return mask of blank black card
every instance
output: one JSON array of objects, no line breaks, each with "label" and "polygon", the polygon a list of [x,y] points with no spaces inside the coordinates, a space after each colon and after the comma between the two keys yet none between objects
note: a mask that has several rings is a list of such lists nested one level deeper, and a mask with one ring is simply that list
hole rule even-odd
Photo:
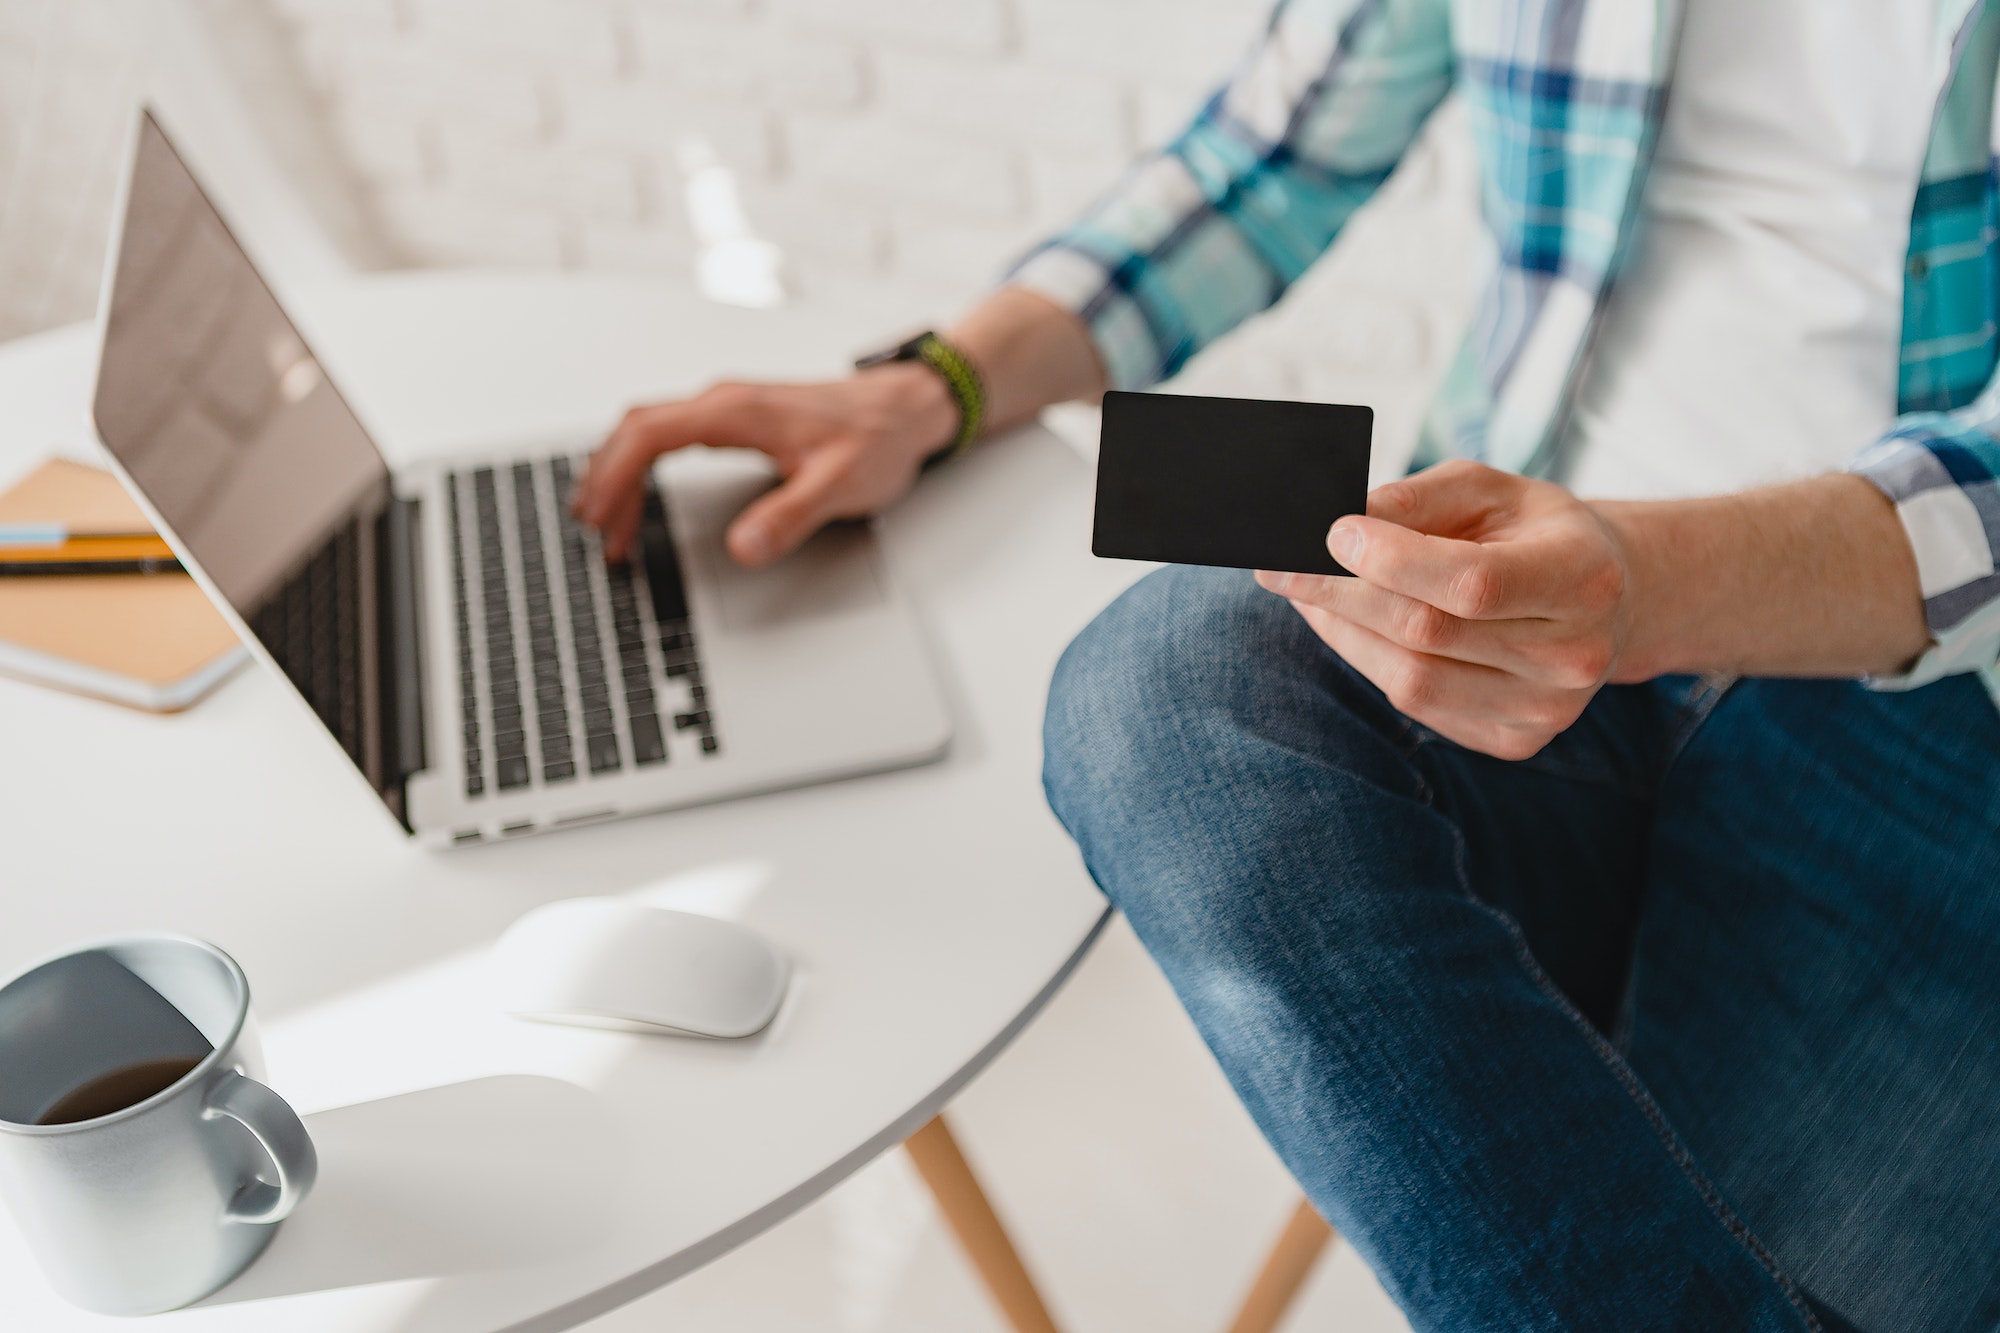
[{"label": "blank black card", "polygon": [[1370,407],[1112,391],[1104,399],[1092,550],[1100,557],[1310,573],[1345,574],[1326,547],[1328,529],[1340,515],[1365,512],[1373,413]]}]

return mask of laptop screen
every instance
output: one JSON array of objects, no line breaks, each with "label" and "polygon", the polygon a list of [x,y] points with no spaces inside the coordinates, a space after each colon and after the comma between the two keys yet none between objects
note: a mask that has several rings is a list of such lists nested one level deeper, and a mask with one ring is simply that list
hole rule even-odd
[{"label": "laptop screen", "polygon": [[384,754],[383,617],[390,484],[387,465],[152,116],[143,115],[107,314],[93,414],[101,438],[186,550],[249,626],[378,791],[400,806],[400,777]]}]

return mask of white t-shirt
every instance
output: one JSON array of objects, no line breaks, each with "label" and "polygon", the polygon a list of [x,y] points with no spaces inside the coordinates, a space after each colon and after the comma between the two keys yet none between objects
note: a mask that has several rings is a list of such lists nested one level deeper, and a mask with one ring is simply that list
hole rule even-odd
[{"label": "white t-shirt", "polygon": [[1579,390],[1562,479],[1586,497],[1668,497],[1719,493],[1841,468],[1895,417],[1903,283],[1913,201],[1946,69],[1933,45],[1930,6],[1887,0],[1689,0],[1655,160],[1641,196],[1638,227]]}]

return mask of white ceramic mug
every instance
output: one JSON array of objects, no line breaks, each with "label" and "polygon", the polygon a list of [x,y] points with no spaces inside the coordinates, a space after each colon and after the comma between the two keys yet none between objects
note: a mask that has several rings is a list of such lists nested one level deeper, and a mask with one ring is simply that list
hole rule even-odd
[{"label": "white ceramic mug", "polygon": [[258,1079],[262,1061],[250,1019],[248,981],[235,961],[215,946],[178,936],[148,935],[99,942],[38,963],[0,987],[0,1192],[57,1292],[81,1307],[106,1314],[137,1315],[177,1308],[220,1288],[250,1263],[313,1185],[318,1161],[297,1113]]}]

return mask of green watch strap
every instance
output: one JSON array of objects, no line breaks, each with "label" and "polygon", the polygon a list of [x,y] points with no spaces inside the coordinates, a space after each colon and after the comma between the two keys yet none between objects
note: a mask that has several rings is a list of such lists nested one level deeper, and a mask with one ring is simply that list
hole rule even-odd
[{"label": "green watch strap", "polygon": [[860,358],[855,363],[857,370],[898,362],[917,362],[928,366],[942,379],[960,414],[958,429],[949,443],[939,450],[935,458],[954,456],[964,451],[977,437],[984,423],[985,397],[983,384],[977,371],[965,355],[933,331],[925,331],[891,349]]}]

